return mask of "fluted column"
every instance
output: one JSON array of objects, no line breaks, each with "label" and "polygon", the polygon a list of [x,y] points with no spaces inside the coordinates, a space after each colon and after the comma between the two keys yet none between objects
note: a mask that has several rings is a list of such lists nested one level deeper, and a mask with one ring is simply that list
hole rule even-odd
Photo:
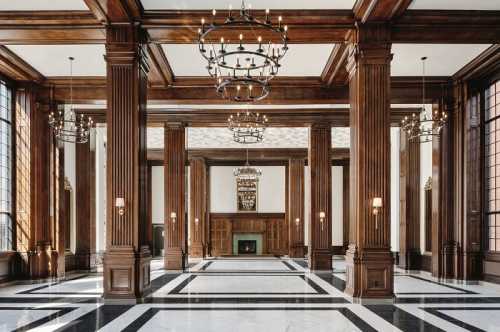
[{"label": "fluted column", "polygon": [[185,164],[186,160],[185,143],[185,129],[183,124],[179,123],[167,123],[165,126],[165,156],[164,160],[165,188],[165,238],[165,268],[171,270],[178,270],[183,268],[183,259],[186,255],[186,241],[185,222],[186,218],[185,195]]},{"label": "fluted column", "polygon": [[[346,256],[346,293],[354,297],[371,298],[391,298],[393,294],[393,260],[390,248],[390,97],[390,67],[391,57],[390,30],[383,24],[366,24],[358,26],[351,36],[351,43],[349,47],[348,66],[351,111],[350,116],[351,137],[350,158],[350,174],[351,179],[350,194],[350,216],[351,220],[350,231],[350,244]],[[382,198],[382,207],[377,216],[373,212],[373,198]]]},{"label": "fluted column", "polygon": [[206,235],[205,233],[207,192],[206,188],[207,178],[206,164],[204,158],[198,157],[190,159],[190,242],[190,248],[189,253],[190,257],[203,257],[205,248],[207,244]]},{"label": "fluted column", "polygon": [[310,202],[309,249],[308,253],[310,270],[331,270],[332,266],[331,247],[332,238],[331,229],[331,127],[329,123],[314,123],[309,130],[309,155],[308,159],[309,163],[310,179]]},{"label": "fluted column", "polygon": [[289,177],[288,184],[288,198],[289,214],[288,212],[289,256],[291,257],[304,258],[304,171],[305,163],[304,159],[289,159],[288,176]]},{"label": "fluted column", "polygon": [[401,129],[400,138],[400,205],[399,266],[404,269],[409,270],[419,270],[421,258],[420,253],[420,157],[420,143],[417,141],[410,141],[405,131]]},{"label": "fluted column", "polygon": [[[104,298],[133,299],[143,297],[150,287],[150,251],[146,243],[147,188],[146,183],[146,115],[147,75],[148,68],[143,50],[146,32],[134,24],[110,25],[106,31],[107,84],[108,88],[107,103],[107,223],[106,253],[104,257]],[[123,213],[115,206],[117,198],[123,198],[125,203]]]}]

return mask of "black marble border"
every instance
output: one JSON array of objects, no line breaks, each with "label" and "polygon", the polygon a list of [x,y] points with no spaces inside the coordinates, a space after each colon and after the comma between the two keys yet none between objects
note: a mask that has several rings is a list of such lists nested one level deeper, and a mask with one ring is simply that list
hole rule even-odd
[{"label": "black marble border", "polygon": [[0,307],[0,312],[3,310],[7,310],[40,311],[58,311],[55,313],[49,314],[46,316],[15,329],[11,332],[16,332],[27,331],[38,327],[46,323],[62,316],[74,310],[78,309],[78,307],[45,307],[41,308],[29,307]]},{"label": "black marble border", "polygon": [[160,311],[164,310],[175,311],[337,311],[343,315],[348,320],[360,330],[366,332],[376,332],[376,330],[360,317],[349,309],[344,307],[331,308],[319,307],[249,307],[225,308],[219,307],[197,308],[177,308],[151,308],[147,310],[135,320],[121,331],[129,332],[138,330],[142,327]]},{"label": "black marble border", "polygon": [[399,292],[395,294],[400,295],[420,295],[418,294],[427,295],[462,295],[466,294],[470,295],[475,294],[479,294],[479,293],[471,291],[457,287],[431,280],[417,276],[409,274],[406,275],[404,274],[400,275],[395,275],[398,277],[408,277],[433,284],[441,286],[447,288],[455,290],[460,291],[460,293],[440,292]]},{"label": "black marble border", "polygon": [[444,332],[443,330],[428,322],[396,306],[392,305],[383,305],[379,304],[377,305],[365,305],[365,307],[392,325],[404,332],[424,331],[427,332]]},{"label": "black marble border", "polygon": [[[70,294],[80,294],[78,293],[42,293],[33,293],[39,290],[51,287],[65,283],[85,278],[90,276],[88,274],[84,274],[76,277],[59,281],[49,283],[45,285],[39,286],[34,287],[30,289],[16,293],[17,294],[32,294],[36,295],[38,294],[42,295],[59,294],[67,295]],[[89,295],[94,295],[91,293],[89,293]],[[101,293],[98,294],[101,295]]]},{"label": "black marble border", "polygon": [[486,332],[486,331],[469,324],[461,320],[457,319],[440,311],[451,311],[455,310],[466,311],[479,311],[496,310],[500,311],[500,307],[422,307],[418,308],[432,314],[448,322],[458,326],[465,329],[475,332]]},{"label": "black marble border", "polygon": [[281,260],[282,263],[291,271],[297,271],[297,269],[288,262],[284,260]]},{"label": "black marble border", "polygon": [[[304,275],[279,275],[279,277],[298,277],[305,281],[309,286],[313,288],[316,292],[312,293],[313,292],[275,292],[271,293],[265,292],[243,292],[245,293],[237,292],[180,292],[191,283],[195,278],[199,276],[191,274],[177,286],[168,293],[171,295],[184,295],[188,296],[193,295],[328,295],[329,293],[312,280]],[[276,275],[262,275],[265,276],[276,277]]]}]

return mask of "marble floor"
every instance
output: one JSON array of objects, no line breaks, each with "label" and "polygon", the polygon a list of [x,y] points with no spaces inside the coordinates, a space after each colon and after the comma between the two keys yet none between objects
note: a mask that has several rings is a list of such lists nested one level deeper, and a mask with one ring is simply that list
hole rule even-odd
[{"label": "marble floor", "polygon": [[395,287],[396,297],[393,304],[355,304],[342,292],[345,285],[345,266],[343,260],[334,259],[334,273],[313,273],[307,269],[307,261],[281,258],[232,257],[191,262],[188,273],[168,273],[162,269],[162,261],[152,261],[152,292],[142,304],[132,305],[105,304],[102,299],[102,276],[74,274],[69,276],[67,281],[35,284],[16,282],[0,286],[0,331],[156,331],[218,331],[271,332],[294,331],[500,331],[500,286],[495,284],[463,285],[438,282],[425,273],[409,274],[396,269],[395,276]]}]

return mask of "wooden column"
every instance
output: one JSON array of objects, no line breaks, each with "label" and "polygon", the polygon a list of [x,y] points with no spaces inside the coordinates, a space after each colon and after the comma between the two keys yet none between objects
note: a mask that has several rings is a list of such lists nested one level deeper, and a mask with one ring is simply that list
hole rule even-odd
[{"label": "wooden column", "polygon": [[[390,73],[391,49],[389,28],[382,24],[366,24],[358,26],[352,33],[348,59],[349,82],[351,110],[350,117],[351,136],[350,163],[351,184],[350,189],[351,198],[350,219],[350,244],[346,256],[346,293],[353,297],[370,298],[393,298],[393,257],[390,250],[390,99]],[[376,217],[372,205],[375,197],[382,197],[382,207]]]},{"label": "wooden column", "polygon": [[[308,252],[309,264],[309,268],[313,270],[331,270],[332,266],[331,241],[332,237],[331,230],[331,161],[330,157],[331,149],[331,127],[329,123],[316,123],[311,126],[309,130],[309,155],[308,159],[309,163],[310,177],[311,205],[309,225],[309,248]],[[320,213],[324,213],[325,217],[320,219]]]},{"label": "wooden column", "polygon": [[48,113],[50,112],[51,106],[37,104],[36,109],[32,109],[31,118],[31,219],[33,223],[31,230],[31,240],[30,272],[29,274],[31,278],[45,278],[54,275],[52,268],[57,264],[53,261],[50,222],[49,210],[50,182],[50,148],[53,143],[53,139],[48,126]]},{"label": "wooden column", "polygon": [[[133,299],[143,297],[150,287],[150,262],[151,256],[146,240],[147,189],[146,184],[146,125],[147,65],[143,50],[143,44],[145,40],[145,31],[134,24],[110,25],[106,30],[107,92],[107,192],[107,219],[106,252],[104,258],[104,297],[108,299]],[[115,206],[116,198],[124,198],[125,206],[123,216]]]},{"label": "wooden column", "polygon": [[205,231],[207,201],[206,197],[207,193],[206,186],[207,167],[204,158],[198,157],[190,159],[190,238],[191,244],[189,254],[190,257],[204,257],[204,250],[207,243]]},{"label": "wooden column", "polygon": [[462,234],[463,239],[462,254],[460,261],[463,263],[462,274],[457,277],[464,280],[477,280],[482,278],[482,260],[481,243],[482,235],[485,233],[482,218],[482,185],[484,181],[483,165],[482,142],[484,139],[483,127],[481,125],[481,104],[485,101],[476,91],[473,95],[469,94],[469,98],[465,107],[465,144],[464,148],[465,152],[464,159],[466,164],[464,172],[465,190],[464,189],[465,201],[465,221]]},{"label": "wooden column", "polygon": [[[179,123],[167,123],[165,127],[165,154],[164,163],[165,187],[165,268],[171,270],[178,270],[183,268],[183,259],[186,253],[186,227],[185,222],[186,218],[185,197],[185,163],[186,159],[185,144],[185,129],[183,124]],[[176,218],[172,218],[172,213],[176,213]]]},{"label": "wooden column", "polygon": [[76,182],[75,186],[76,216],[76,233],[75,268],[78,270],[91,270],[96,268],[95,259],[96,240],[95,219],[95,151],[91,151],[90,142],[85,143],[75,144],[75,164]]},{"label": "wooden column", "polygon": [[349,234],[350,220],[349,216],[350,216],[349,212],[350,206],[349,202],[350,196],[350,192],[349,188],[350,184],[350,170],[348,162],[343,166],[343,225],[343,238],[344,254],[347,250],[349,245]]},{"label": "wooden column", "polygon": [[400,201],[399,256],[399,267],[408,270],[416,270],[420,269],[421,262],[420,247],[420,143],[417,141],[409,141],[408,137],[405,131],[401,129],[400,136]]},{"label": "wooden column", "polygon": [[[432,266],[431,271],[433,276],[439,278],[453,278],[454,271],[453,262],[456,244],[453,240],[453,217],[452,198],[453,160],[454,154],[452,149],[453,129],[455,120],[453,114],[448,113],[449,117],[447,124],[444,126],[439,136],[433,137],[432,146],[432,235]],[[450,111],[450,101],[444,98],[439,103],[433,106],[433,111]]]},{"label": "wooden column", "polygon": [[[305,163],[304,159],[290,159],[288,169],[288,219],[288,226],[289,248],[288,253],[289,257],[304,258],[304,171]],[[297,219],[300,221],[297,223]]]}]

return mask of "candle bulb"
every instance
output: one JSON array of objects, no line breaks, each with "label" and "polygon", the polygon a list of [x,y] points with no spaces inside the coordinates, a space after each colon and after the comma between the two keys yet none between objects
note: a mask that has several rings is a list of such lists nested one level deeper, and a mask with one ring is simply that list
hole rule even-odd
[{"label": "candle bulb", "polygon": [[278,19],[278,27],[281,28],[282,18],[282,16],[279,16]]},{"label": "candle bulb", "polygon": [[258,40],[259,44],[258,52],[261,53],[263,52],[262,47],[262,37],[260,36],[258,36]]},{"label": "candle bulb", "polygon": [[222,36],[220,40],[221,44],[221,48],[220,53],[224,53],[224,39]]},{"label": "candle bulb", "polygon": [[204,28],[205,20],[204,18],[201,19],[202,29],[201,27],[202,31],[203,32],[204,32]]},{"label": "candle bulb", "polygon": [[243,34],[239,34],[239,45],[238,50],[242,51],[244,49],[242,45]]},{"label": "candle bulb", "polygon": [[265,17],[265,21],[268,22],[269,22],[269,15],[270,11],[271,10],[267,9],[265,11],[266,16]]},{"label": "candle bulb", "polygon": [[229,4],[229,18],[233,17],[232,16],[232,6],[233,5]]}]

